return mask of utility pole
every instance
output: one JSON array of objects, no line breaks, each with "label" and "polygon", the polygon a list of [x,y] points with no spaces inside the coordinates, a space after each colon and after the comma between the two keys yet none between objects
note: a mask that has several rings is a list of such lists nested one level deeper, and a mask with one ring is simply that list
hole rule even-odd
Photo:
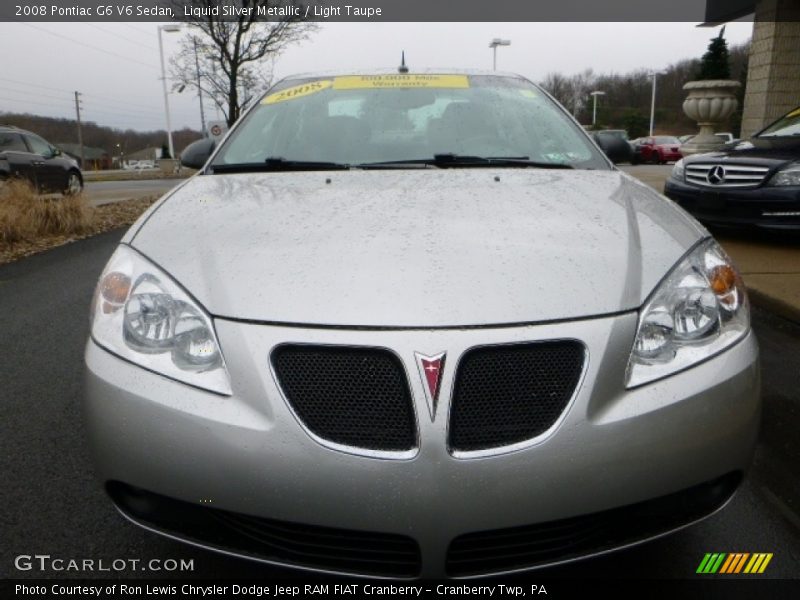
[{"label": "utility pole", "polygon": [[651,73],[653,79],[652,82],[651,107],[650,119],[649,136],[653,137],[654,127],[655,101],[656,97],[656,79],[658,74],[663,74],[663,72],[655,71]]},{"label": "utility pole", "polygon": [[194,51],[195,55],[196,71],[197,84],[198,88],[198,93],[200,104],[201,126],[201,132],[204,138],[206,135],[206,129],[203,104],[201,84],[198,53],[197,44],[197,38],[193,37]]},{"label": "utility pole", "polygon": [[160,58],[161,76],[163,90],[165,110],[167,134],[169,155],[172,160],[175,156],[169,110],[168,95],[164,62],[164,57],[162,37],[162,31],[171,32],[179,32],[182,26],[178,24],[168,24],[166,25],[159,25],[157,29],[158,33],[159,51]]},{"label": "utility pole", "polygon": [[597,102],[597,97],[606,94],[604,91],[598,91],[593,91],[589,94],[593,97],[593,110],[592,123],[593,129],[596,124]]},{"label": "utility pole", "polygon": [[79,98],[81,94],[77,91],[75,91],[75,102],[77,122],[78,137],[78,141],[80,149],[81,165],[80,164],[81,169],[85,169],[84,149],[82,137],[82,129],[80,113],[80,102]]}]

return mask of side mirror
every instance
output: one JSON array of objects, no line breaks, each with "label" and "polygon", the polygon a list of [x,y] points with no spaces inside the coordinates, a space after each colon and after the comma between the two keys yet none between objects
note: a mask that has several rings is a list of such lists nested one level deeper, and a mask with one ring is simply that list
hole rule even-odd
[{"label": "side mirror", "polygon": [[203,167],[215,148],[216,144],[216,140],[209,138],[205,138],[194,142],[187,146],[181,154],[181,164],[186,167],[194,169],[199,169]]},{"label": "side mirror", "polygon": [[629,162],[632,160],[633,150],[630,144],[624,139],[613,136],[595,134],[593,137],[602,150],[611,161],[615,164],[623,162]]},{"label": "side mirror", "polygon": [[60,149],[53,147],[51,147],[51,157],[57,157],[62,155],[62,153]]}]

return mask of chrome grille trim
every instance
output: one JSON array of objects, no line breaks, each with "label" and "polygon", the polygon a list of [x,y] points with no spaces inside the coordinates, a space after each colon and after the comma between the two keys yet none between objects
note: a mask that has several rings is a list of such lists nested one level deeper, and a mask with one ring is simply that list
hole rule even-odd
[{"label": "chrome grille trim", "polygon": [[[769,172],[769,167],[764,166],[744,165],[733,163],[693,163],[685,166],[685,178],[686,182],[711,188],[755,187],[763,183]],[[707,176],[714,167],[722,167],[725,171],[725,181],[720,183],[709,183]]]}]

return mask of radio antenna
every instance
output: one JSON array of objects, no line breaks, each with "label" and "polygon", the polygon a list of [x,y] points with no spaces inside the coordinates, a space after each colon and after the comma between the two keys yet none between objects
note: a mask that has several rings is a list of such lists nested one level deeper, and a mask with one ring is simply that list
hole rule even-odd
[{"label": "radio antenna", "polygon": [[401,64],[398,68],[398,72],[401,73],[408,73],[409,69],[406,65],[405,60],[404,51],[401,51]]}]

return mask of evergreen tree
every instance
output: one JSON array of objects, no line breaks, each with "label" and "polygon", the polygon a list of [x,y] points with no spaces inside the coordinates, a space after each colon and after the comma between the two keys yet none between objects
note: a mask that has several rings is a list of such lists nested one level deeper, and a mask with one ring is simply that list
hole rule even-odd
[{"label": "evergreen tree", "polygon": [[724,25],[720,32],[719,36],[711,39],[707,52],[703,56],[701,60],[700,69],[698,77],[699,80],[726,80],[730,79],[729,53],[727,43],[724,37],[725,26]]},{"label": "evergreen tree", "polygon": [[622,126],[627,130],[630,138],[637,138],[647,135],[649,126],[649,118],[639,110],[630,108],[624,110],[621,120]]}]

